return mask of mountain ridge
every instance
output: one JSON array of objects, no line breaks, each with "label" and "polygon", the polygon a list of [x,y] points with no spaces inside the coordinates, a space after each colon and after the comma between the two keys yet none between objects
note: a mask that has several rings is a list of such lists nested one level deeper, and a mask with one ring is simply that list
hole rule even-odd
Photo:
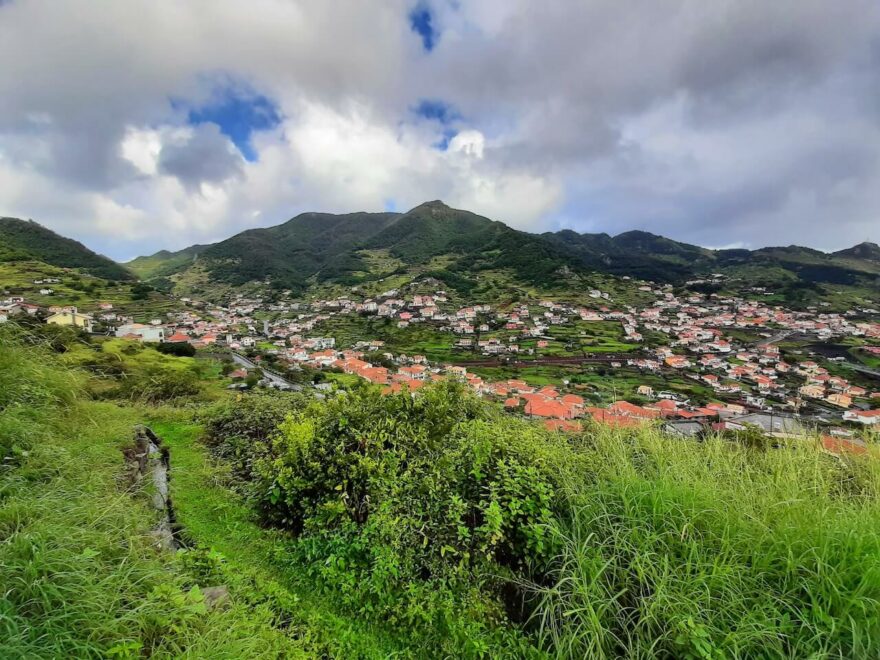
[{"label": "mountain ridge", "polygon": [[136,277],[123,266],[105,256],[96,253],[78,241],[60,235],[34,221],[10,217],[0,217],[0,261],[9,262],[27,260],[38,261],[54,266],[65,268],[78,268],[92,275],[113,280],[132,280]]},{"label": "mountain ridge", "polygon": [[[592,272],[679,285],[696,280],[731,281],[742,287],[763,287],[795,291],[840,285],[876,289],[880,280],[880,246],[867,242],[831,253],[797,245],[715,250],[674,240],[642,230],[629,230],[613,236],[607,233],[579,233],[570,229],[534,234],[514,229],[501,222],[433,200],[419,205],[406,212],[302,213],[279,225],[249,229],[212,244],[194,245],[175,251],[164,250],[128,261],[123,267],[33,222],[14,220],[19,234],[33,234],[19,243],[32,247],[26,254],[39,257],[41,237],[51,235],[53,245],[61,244],[113,270],[118,277],[131,277],[132,272],[145,281],[163,282],[169,287],[194,268],[203,273],[203,279],[234,287],[257,281],[301,292],[318,283],[329,282],[351,285],[397,273],[417,271],[466,288],[473,285],[481,271],[506,269],[526,284],[549,285]],[[388,258],[384,270],[370,265],[377,255]],[[43,257],[56,259],[53,249],[43,248]]]}]

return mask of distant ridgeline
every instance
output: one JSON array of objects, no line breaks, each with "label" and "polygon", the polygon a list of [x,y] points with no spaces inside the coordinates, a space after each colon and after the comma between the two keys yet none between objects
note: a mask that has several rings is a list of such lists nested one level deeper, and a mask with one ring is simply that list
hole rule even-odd
[{"label": "distant ridgeline", "polygon": [[59,235],[33,221],[26,221],[14,218],[4,217],[0,219],[0,261],[37,261],[63,268],[77,268],[95,276],[111,280],[131,280],[135,277],[129,270],[106,257],[95,253],[76,241]]},{"label": "distant ridgeline", "polygon": [[465,295],[474,287],[481,271],[506,271],[522,286],[580,286],[582,276],[598,273],[712,290],[764,287],[794,301],[838,293],[834,288],[845,287],[864,296],[880,290],[880,247],[868,242],[830,254],[803,247],[773,247],[754,250],[712,250],[636,230],[620,234],[580,234],[570,230],[532,235],[467,211],[453,209],[437,200],[420,205],[405,213],[304,213],[274,227],[247,230],[215,244],[191,246],[175,252],[162,251],[119,265],[72,240],[60,236],[34,222],[8,218],[0,218],[0,261],[31,259],[62,267],[74,267],[111,280],[137,277],[168,289],[187,277],[201,276],[204,281],[234,287],[256,282],[301,293],[312,286],[331,282],[349,286],[401,274],[434,278]]},{"label": "distant ridgeline", "polygon": [[433,200],[404,213],[355,213],[345,214],[305,213],[275,227],[248,230],[213,245],[191,247],[176,253],[162,252],[132,261],[127,265],[141,277],[166,277],[185,271],[197,262],[213,279],[233,285],[268,279],[277,286],[301,291],[311,284],[333,280],[347,285],[394,274],[396,270],[368,273],[367,251],[382,250],[399,263],[398,272],[414,266],[456,288],[468,288],[468,276],[486,269],[510,269],[523,282],[540,285],[554,283],[562,272],[568,275],[593,272],[677,284],[718,274],[747,286],[785,287],[792,290],[824,284],[876,288],[880,274],[880,247],[869,242],[832,254],[795,246],[754,250],[712,250],[633,230],[613,237],[607,234],[582,234],[569,230],[537,235],[515,230],[504,224]]}]

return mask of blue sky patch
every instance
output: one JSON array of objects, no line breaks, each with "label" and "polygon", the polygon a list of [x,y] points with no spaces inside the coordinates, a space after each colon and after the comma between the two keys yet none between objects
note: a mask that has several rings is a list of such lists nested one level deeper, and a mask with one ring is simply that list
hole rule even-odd
[{"label": "blue sky patch", "polygon": [[409,13],[410,28],[421,37],[422,43],[424,50],[430,52],[435,46],[440,33],[435,29],[432,11],[426,2],[420,1],[416,5]]},{"label": "blue sky patch", "polygon": [[211,102],[199,108],[190,109],[187,116],[188,122],[193,125],[208,122],[212,122],[218,125],[222,133],[234,143],[247,161],[257,161],[257,154],[250,141],[251,136],[254,131],[268,130],[278,125],[281,119],[278,109],[270,99],[260,94],[233,88],[224,88],[214,95]]},{"label": "blue sky patch", "polygon": [[458,133],[458,131],[450,128],[448,128],[443,131],[442,137],[436,142],[432,146],[436,149],[443,151],[447,150],[450,142]]},{"label": "blue sky patch", "polygon": [[457,120],[461,119],[461,114],[450,104],[438,99],[423,99],[411,110],[418,116],[425,119],[437,121],[445,125]]}]

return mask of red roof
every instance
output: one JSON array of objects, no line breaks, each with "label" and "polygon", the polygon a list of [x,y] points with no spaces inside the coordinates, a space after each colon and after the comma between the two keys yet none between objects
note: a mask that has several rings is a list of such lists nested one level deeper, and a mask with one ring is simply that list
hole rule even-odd
[{"label": "red roof", "polygon": [[825,434],[822,438],[822,444],[823,448],[830,452],[837,454],[845,453],[858,454],[865,454],[867,451],[866,447],[853,441],[842,438],[837,438]]},{"label": "red roof", "polygon": [[532,399],[526,404],[525,411],[526,414],[536,416],[563,419],[568,419],[575,416],[571,407],[559,401],[555,400]]},{"label": "red roof", "polygon": [[619,428],[630,427],[640,426],[645,420],[637,418],[620,415],[615,414],[606,409],[600,408],[586,408],[587,412],[598,422]]},{"label": "red roof", "polygon": [[609,406],[609,410],[613,414],[646,419],[651,419],[660,416],[660,411],[642,407],[626,401],[616,401]]}]

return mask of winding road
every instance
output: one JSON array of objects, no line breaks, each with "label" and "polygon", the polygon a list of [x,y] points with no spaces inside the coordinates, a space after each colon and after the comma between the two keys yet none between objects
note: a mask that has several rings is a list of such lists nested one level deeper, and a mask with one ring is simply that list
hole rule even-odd
[{"label": "winding road", "polygon": [[234,352],[233,351],[232,356],[233,361],[240,366],[250,369],[260,369],[263,373],[264,377],[268,380],[276,387],[289,388],[293,390],[298,390],[302,389],[300,385],[290,382],[277,373],[262,366],[258,365],[244,356]]}]

